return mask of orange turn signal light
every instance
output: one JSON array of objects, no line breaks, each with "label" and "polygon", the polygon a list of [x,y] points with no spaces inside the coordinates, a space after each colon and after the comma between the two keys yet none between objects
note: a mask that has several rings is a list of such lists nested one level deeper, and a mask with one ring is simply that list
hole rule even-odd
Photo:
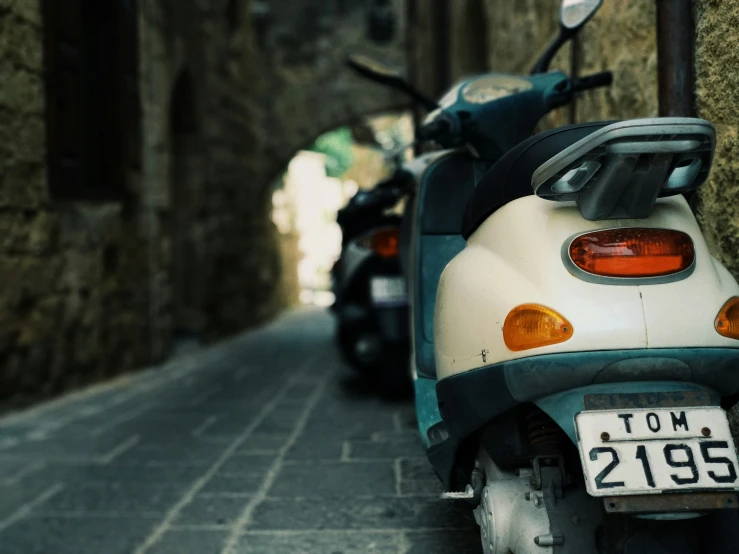
[{"label": "orange turn signal light", "polygon": [[385,228],[375,231],[369,236],[364,238],[361,242],[362,245],[372,250],[382,257],[395,257],[399,255],[399,231],[396,226],[391,228]]},{"label": "orange turn signal light", "polygon": [[725,303],[715,320],[715,327],[718,333],[726,338],[739,339],[739,297],[733,297]]},{"label": "orange turn signal light", "polygon": [[503,335],[506,346],[512,351],[519,351],[561,343],[571,338],[573,334],[573,327],[566,318],[552,309],[536,304],[526,304],[514,308],[506,317],[503,328]]},{"label": "orange turn signal light", "polygon": [[690,268],[696,258],[693,242],[689,235],[681,231],[649,228],[624,228],[590,232],[577,237],[569,246],[569,256],[575,266],[588,273],[606,277],[629,278],[639,278],[663,276],[680,272]]}]

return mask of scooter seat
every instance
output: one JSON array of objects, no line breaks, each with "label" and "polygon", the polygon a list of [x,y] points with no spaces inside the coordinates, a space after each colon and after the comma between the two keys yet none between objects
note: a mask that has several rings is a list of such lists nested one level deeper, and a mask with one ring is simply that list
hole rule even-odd
[{"label": "scooter seat", "polygon": [[502,156],[482,177],[477,185],[465,211],[462,227],[462,235],[466,239],[495,211],[509,202],[535,193],[531,184],[532,174],[545,162],[563,150],[594,132],[616,121],[582,123],[558,128],[539,133],[525,140]]}]

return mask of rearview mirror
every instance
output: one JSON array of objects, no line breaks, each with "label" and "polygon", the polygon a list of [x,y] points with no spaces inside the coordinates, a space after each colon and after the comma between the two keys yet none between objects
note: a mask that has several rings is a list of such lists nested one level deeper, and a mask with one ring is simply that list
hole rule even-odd
[{"label": "rearview mirror", "polygon": [[542,54],[535,64],[531,71],[531,74],[545,73],[549,70],[549,66],[555,55],[564,44],[573,37],[586,22],[592,17],[602,4],[602,0],[561,0],[560,9],[560,33]]},{"label": "rearview mirror", "polygon": [[350,54],[347,58],[347,64],[353,69],[362,75],[376,81],[382,82],[389,85],[396,85],[405,82],[403,77],[399,71],[391,66],[380,61],[361,54]]},{"label": "rearview mirror", "polygon": [[406,81],[401,72],[395,68],[378,60],[362,54],[349,54],[346,59],[347,65],[363,76],[375,81],[402,91],[428,110],[432,110],[438,107],[437,103],[426,97],[413,87],[410,83]]},{"label": "rearview mirror", "polygon": [[562,0],[560,11],[560,23],[563,28],[570,30],[576,30],[585,24],[601,6],[603,0]]}]

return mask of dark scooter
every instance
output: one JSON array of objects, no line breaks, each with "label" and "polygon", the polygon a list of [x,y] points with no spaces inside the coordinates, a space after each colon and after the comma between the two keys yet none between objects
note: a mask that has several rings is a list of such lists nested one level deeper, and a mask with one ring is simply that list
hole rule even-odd
[{"label": "dark scooter", "polygon": [[399,231],[402,217],[388,212],[406,196],[413,178],[408,172],[398,169],[391,177],[379,183],[371,190],[357,192],[337,215],[337,221],[342,231],[342,249],[340,257],[332,269],[332,286],[336,299],[332,308],[337,320],[337,340],[343,356],[351,366],[389,389],[408,389],[410,385],[408,369],[409,348],[407,284],[399,261]]}]

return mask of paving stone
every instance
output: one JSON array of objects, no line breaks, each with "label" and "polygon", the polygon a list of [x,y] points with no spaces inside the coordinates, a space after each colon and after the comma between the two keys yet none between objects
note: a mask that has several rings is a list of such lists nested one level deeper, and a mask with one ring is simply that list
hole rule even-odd
[{"label": "paving stone", "polygon": [[401,479],[399,486],[400,495],[425,496],[439,498],[444,491],[441,481],[438,479],[423,479],[419,480],[413,479]]},{"label": "paving stone", "polygon": [[216,473],[201,490],[202,493],[237,493],[252,494],[257,492],[262,486],[264,482],[264,476],[260,474],[248,475],[223,475]]},{"label": "paving stone", "polygon": [[254,454],[252,455],[246,455],[234,456],[225,461],[218,471],[218,475],[244,475],[242,474],[253,475],[257,474],[264,475],[270,468],[275,460],[275,455],[269,454]]},{"label": "paving stone", "polygon": [[304,410],[300,407],[288,406],[278,410],[276,410],[268,415],[257,427],[253,432],[262,434],[279,433],[288,433],[292,432]]},{"label": "paving stone", "polygon": [[[30,443],[44,441],[51,441],[55,442],[66,441],[74,442],[82,439],[90,441],[97,441],[99,436],[93,433],[95,430],[107,425],[110,421],[110,418],[107,419],[97,418],[93,420],[86,418],[81,422],[75,422],[65,423],[52,421],[43,421],[38,423],[36,427],[29,429],[21,435],[22,441]],[[132,435],[127,431],[116,428],[114,431],[115,437],[109,436],[105,438],[116,440],[123,440]],[[114,415],[111,417],[116,418],[121,416]]]},{"label": "paving stone", "polygon": [[75,465],[50,464],[43,472],[59,481],[90,484],[104,482],[131,485],[147,485],[174,484],[179,483],[187,486],[204,474],[209,466],[201,465],[168,465],[146,466],[138,464],[113,463],[105,466],[85,464]]},{"label": "paving stone", "polygon": [[370,439],[374,441],[382,442],[389,441],[415,441],[420,442],[420,438],[417,429],[409,430],[400,430],[394,429],[392,430],[377,431],[371,434]]},{"label": "paving stone", "polygon": [[157,523],[156,520],[141,518],[128,518],[124,517],[83,519],[79,518],[61,518],[33,517],[18,522],[0,533],[0,553],[9,554],[131,554],[139,544],[143,542]]},{"label": "paving stone", "polygon": [[316,437],[310,436],[304,436],[295,443],[287,452],[285,458],[288,460],[339,460],[342,454],[344,447],[344,441],[340,441],[332,440],[329,436],[318,441]]},{"label": "paving stone", "polygon": [[410,402],[404,406],[401,406],[395,413],[396,420],[399,424],[399,430],[404,431],[410,431],[414,433],[418,433],[418,426],[414,404]]},{"label": "paving stone", "polygon": [[416,459],[403,459],[400,463],[401,479],[438,479],[429,461],[425,458],[420,458]]},{"label": "paving stone", "polygon": [[389,411],[373,404],[367,405],[357,405],[346,400],[339,401],[330,399],[323,401],[323,398],[307,422],[305,427],[304,436],[329,437],[340,440],[351,439],[370,439],[373,433],[384,431],[390,432],[394,429],[393,414]]},{"label": "paving stone", "polygon": [[399,492],[404,495],[409,495],[432,496],[437,497],[443,492],[443,487],[429,462],[426,458],[410,458],[400,460],[400,475]]},{"label": "paving stone", "polygon": [[[0,486],[5,481],[14,478],[15,476],[25,472],[29,469],[29,462],[15,459],[0,459]],[[40,469],[40,465],[36,466]]]},{"label": "paving stone", "polygon": [[414,438],[409,440],[405,439],[397,440],[375,441],[351,441],[349,449],[349,458],[367,460],[377,459],[422,458],[427,464],[424,451],[419,439]]},{"label": "paving stone", "polygon": [[298,400],[303,400],[307,401],[309,397],[315,389],[315,385],[308,383],[294,383],[285,391],[283,399],[295,401]]},{"label": "paving stone", "polygon": [[[344,418],[340,413],[336,413],[332,418],[325,418],[309,420],[305,427],[304,436],[323,437],[329,437],[335,440],[366,440],[371,438],[374,433],[381,429],[384,423],[381,415],[375,414],[375,416],[368,414],[358,417],[354,415]],[[373,422],[373,418],[379,420]]]},{"label": "paving stone", "polygon": [[180,500],[186,491],[186,486],[145,486],[137,484],[108,483],[104,484],[67,484],[63,490],[47,502],[43,507],[43,511],[105,514],[110,515],[127,515],[134,516],[142,514],[152,515],[157,514],[165,514],[174,504]]},{"label": "paving stone", "polygon": [[207,445],[203,444],[198,447],[198,442],[192,441],[187,445],[177,445],[168,447],[164,445],[156,446],[149,446],[137,445],[116,457],[114,462],[121,465],[174,464],[193,465],[212,464],[221,456],[226,446]]},{"label": "paving stone", "polygon": [[71,456],[91,458],[108,454],[112,450],[119,446],[126,440],[130,439],[131,434],[127,434],[125,438],[109,435],[93,438],[80,438],[50,439],[39,441],[26,441],[5,449],[0,448],[0,455],[24,455],[36,461],[51,459],[60,456]]},{"label": "paving stone", "polygon": [[405,542],[411,546],[404,554],[482,554],[483,552],[479,532],[475,530],[466,530],[464,531],[433,531],[411,532],[405,533]]},{"label": "paving stone", "polygon": [[191,413],[179,411],[166,412],[166,411],[157,410],[155,411],[148,411],[137,417],[127,422],[140,429],[155,429],[158,431],[168,432],[182,430],[190,431],[201,425],[209,416],[198,413]]},{"label": "paving stone", "polygon": [[220,525],[225,526],[231,523],[239,517],[250,500],[249,496],[238,497],[232,496],[197,496],[188,504],[182,509],[173,523],[174,526],[183,525]]},{"label": "paving stone", "polygon": [[25,480],[9,485],[0,485],[0,522],[16,513],[20,508],[32,502],[43,495],[58,484],[56,481],[45,475],[37,476],[33,479]]},{"label": "paving stone", "polygon": [[292,499],[288,501],[281,499],[269,499],[257,506],[249,529],[278,530],[311,530],[322,529],[345,530],[366,530],[432,528],[477,528],[469,505],[453,502],[427,499],[389,497],[357,500],[353,499]]},{"label": "paving stone", "polygon": [[207,427],[203,433],[203,438],[210,438],[216,436],[225,437],[230,436],[234,438],[245,433],[252,424],[255,419],[259,417],[262,402],[253,410],[247,413],[242,413],[235,415],[224,417],[218,417],[212,424]]},{"label": "paving stone", "polygon": [[178,530],[173,529],[166,532],[162,537],[148,552],[148,554],[221,554],[222,549],[228,537],[227,533],[213,530],[204,531]]},{"label": "paving stone", "polygon": [[322,532],[303,532],[286,534],[262,534],[248,533],[240,538],[236,552],[240,554],[297,554],[363,554],[367,553],[380,554],[398,554],[399,537],[396,533],[380,532]]},{"label": "paving stone", "polygon": [[283,466],[268,494],[271,497],[332,497],[349,498],[359,495],[365,496],[394,494],[396,489],[394,469],[392,463],[350,463],[334,462],[336,463],[300,464],[287,464]]},{"label": "paving stone", "polygon": [[257,433],[252,433],[246,439],[235,453],[235,455],[249,455],[257,452],[262,453],[278,453],[288,441],[290,437],[290,433],[271,433],[267,434]]}]

